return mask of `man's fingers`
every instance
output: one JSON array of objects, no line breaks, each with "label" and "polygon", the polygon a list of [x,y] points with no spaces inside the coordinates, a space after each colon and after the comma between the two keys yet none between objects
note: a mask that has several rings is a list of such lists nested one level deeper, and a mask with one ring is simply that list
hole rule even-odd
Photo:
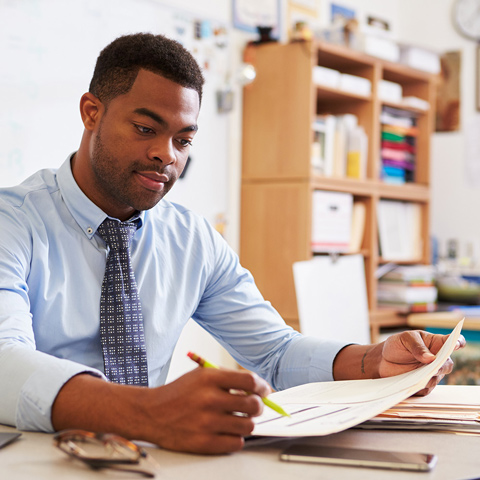
[{"label": "man's fingers", "polygon": [[415,396],[425,396],[427,395],[441,382],[445,375],[443,374],[437,374],[429,380],[429,381],[425,387],[425,388],[415,393]]},{"label": "man's fingers", "polygon": [[202,375],[206,377],[206,381],[211,381],[217,384],[221,388],[225,389],[226,391],[233,390],[243,391],[249,393],[253,393],[261,397],[268,396],[272,391],[268,383],[253,372],[245,371],[240,371],[224,369],[202,369],[203,371]]},{"label": "man's fingers", "polygon": [[418,331],[413,331],[407,338],[406,343],[407,348],[418,362],[425,364],[429,364],[435,360],[435,356],[430,350],[427,346],[425,342],[422,334]]},{"label": "man's fingers", "polygon": [[454,350],[457,350],[461,348],[465,347],[466,343],[466,341],[463,335],[460,335],[455,345]]},{"label": "man's fingers", "polygon": [[454,364],[453,360],[449,357],[442,366],[437,373],[437,375],[440,375],[444,376],[452,372]]},{"label": "man's fingers", "polygon": [[205,399],[205,405],[219,411],[231,414],[232,413],[241,413],[250,416],[259,416],[263,411],[263,404],[261,400],[261,397],[255,394],[247,394],[242,391],[233,390],[228,392],[226,391],[213,394],[208,398]]}]

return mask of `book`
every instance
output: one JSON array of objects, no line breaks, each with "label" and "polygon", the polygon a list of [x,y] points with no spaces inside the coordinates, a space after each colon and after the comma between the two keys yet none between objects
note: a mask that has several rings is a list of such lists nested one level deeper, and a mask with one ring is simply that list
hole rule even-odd
[{"label": "book", "polygon": [[417,114],[413,112],[387,106],[383,106],[381,114],[381,149],[380,154],[382,162],[381,175],[381,179],[387,183],[401,184],[415,181],[416,145],[416,139],[418,132],[417,125]]},{"label": "book", "polygon": [[410,285],[403,283],[383,282],[381,281],[378,283],[377,296],[378,301],[382,303],[394,303],[417,304],[435,303],[437,296],[437,288],[432,285]]},{"label": "book", "polygon": [[410,284],[433,284],[436,277],[434,265],[425,265],[420,265],[394,266],[381,276],[382,281],[408,282]]},{"label": "book", "polygon": [[312,155],[311,162],[315,172],[321,175],[330,177],[333,173],[335,131],[336,117],[332,115],[320,115],[314,120],[312,127],[313,132]]},{"label": "book", "polygon": [[329,177],[333,176],[343,178],[347,176],[360,179],[366,177],[366,173],[368,150],[368,139],[363,127],[358,125],[358,119],[356,115],[350,114],[339,115],[325,114],[318,115],[312,125],[313,136],[311,154],[311,162],[314,172]]},{"label": "book", "polygon": [[352,218],[351,229],[350,242],[348,251],[351,253],[355,253],[360,252],[363,241],[365,231],[366,217],[366,206],[364,202],[360,201],[354,201],[352,211]]},{"label": "book", "polygon": [[388,307],[397,309],[401,312],[406,313],[432,312],[436,310],[436,302],[438,294],[437,288],[434,284],[435,276],[433,266],[427,265],[420,265],[416,266],[406,266],[394,268],[386,273],[379,279],[377,291],[378,307]]}]

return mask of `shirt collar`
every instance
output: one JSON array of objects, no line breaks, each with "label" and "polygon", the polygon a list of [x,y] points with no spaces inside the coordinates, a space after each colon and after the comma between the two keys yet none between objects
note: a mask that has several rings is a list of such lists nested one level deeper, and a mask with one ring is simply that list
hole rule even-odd
[{"label": "shirt collar", "polygon": [[[90,239],[93,237],[98,227],[108,216],[108,215],[88,198],[79,187],[74,178],[71,168],[71,159],[75,153],[71,153],[57,171],[57,181],[64,201],[68,209],[86,236]],[[142,227],[144,220],[144,211],[135,213],[131,220],[139,219],[138,230]]]}]

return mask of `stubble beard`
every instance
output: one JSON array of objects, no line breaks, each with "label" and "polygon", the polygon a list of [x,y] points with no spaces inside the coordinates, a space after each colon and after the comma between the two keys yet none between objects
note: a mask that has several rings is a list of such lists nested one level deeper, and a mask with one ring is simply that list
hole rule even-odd
[{"label": "stubble beard", "polygon": [[160,193],[151,192],[150,195],[144,190],[135,191],[132,184],[132,171],[145,169],[140,162],[132,162],[128,171],[118,168],[117,165],[116,157],[109,152],[102,140],[100,130],[94,141],[91,164],[98,189],[113,202],[122,207],[128,206],[138,211],[148,210],[152,208],[161,200],[170,189],[171,185],[165,185],[164,190]]}]

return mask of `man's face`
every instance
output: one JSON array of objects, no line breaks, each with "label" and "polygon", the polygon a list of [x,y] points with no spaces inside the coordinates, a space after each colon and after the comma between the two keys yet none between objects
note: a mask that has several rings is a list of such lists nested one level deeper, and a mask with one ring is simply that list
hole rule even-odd
[{"label": "man's face", "polygon": [[185,167],[192,141],[197,129],[196,123],[199,111],[199,97],[195,90],[183,87],[161,76],[141,69],[130,91],[113,99],[102,113],[94,129],[90,146],[90,167],[87,174],[90,180],[80,185],[86,194],[101,208],[110,215],[123,219],[130,217],[135,210],[146,210],[156,205],[171,188]]}]

